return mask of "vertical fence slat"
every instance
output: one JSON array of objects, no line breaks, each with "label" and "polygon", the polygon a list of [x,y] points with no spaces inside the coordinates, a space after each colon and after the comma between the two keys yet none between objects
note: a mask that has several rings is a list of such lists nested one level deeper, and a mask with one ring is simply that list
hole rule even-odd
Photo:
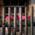
[{"label": "vertical fence slat", "polygon": [[[31,24],[31,35],[32,35],[32,14],[30,18]],[[32,10],[32,7],[31,8]]]},{"label": "vertical fence slat", "polygon": [[16,35],[16,7],[14,7],[14,30],[15,34],[13,35]]},{"label": "vertical fence slat", "polygon": [[31,19],[31,35],[32,35],[32,15],[30,19]]},{"label": "vertical fence slat", "polygon": [[10,7],[8,7],[8,27],[9,25],[8,30],[8,35],[11,35],[11,29],[10,24],[11,26],[10,21]]},{"label": "vertical fence slat", "polygon": [[31,25],[32,29],[31,31],[33,32],[31,34],[33,35],[34,33],[35,35],[34,30],[33,26],[35,21],[34,16],[34,7],[32,5],[32,27]]},{"label": "vertical fence slat", "polygon": [[4,6],[2,9],[2,21],[3,25],[2,23],[3,31],[3,35],[5,35],[5,31],[4,22]]},{"label": "vertical fence slat", "polygon": [[2,9],[2,23],[4,23],[4,6]]},{"label": "vertical fence slat", "polygon": [[16,21],[16,7],[14,7],[14,27],[15,29]]},{"label": "vertical fence slat", "polygon": [[[26,23],[27,23],[25,18],[25,34],[26,35]],[[26,6],[25,8],[25,16],[26,18]]]},{"label": "vertical fence slat", "polygon": [[8,23],[10,27],[10,7],[8,7]]},{"label": "vertical fence slat", "polygon": [[20,15],[19,24],[19,32],[21,32],[21,7],[19,7],[19,17]]}]

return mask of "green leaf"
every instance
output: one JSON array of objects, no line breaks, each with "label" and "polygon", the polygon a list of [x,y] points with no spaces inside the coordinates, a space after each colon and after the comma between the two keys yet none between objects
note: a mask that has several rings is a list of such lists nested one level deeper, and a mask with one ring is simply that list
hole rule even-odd
[{"label": "green leaf", "polygon": [[8,27],[8,22],[6,22],[5,25],[5,27]]}]

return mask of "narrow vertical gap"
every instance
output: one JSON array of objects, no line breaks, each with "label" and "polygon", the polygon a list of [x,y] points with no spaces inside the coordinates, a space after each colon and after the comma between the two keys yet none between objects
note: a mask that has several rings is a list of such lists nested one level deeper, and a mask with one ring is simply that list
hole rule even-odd
[{"label": "narrow vertical gap", "polygon": [[4,6],[2,9],[2,21],[3,25],[2,23],[3,30],[2,34],[5,35],[5,28],[4,24],[5,26],[4,19]]},{"label": "narrow vertical gap", "polygon": [[8,18],[8,7],[5,7],[4,19],[5,27],[8,27],[8,23],[7,18],[8,20],[7,16]]},{"label": "narrow vertical gap", "polygon": [[5,27],[3,27],[3,35],[5,35]]},{"label": "narrow vertical gap", "polygon": [[13,35],[16,35],[16,7],[14,7],[14,30],[15,34]]},{"label": "narrow vertical gap", "polygon": [[8,35],[11,35],[11,31],[10,22],[10,7],[8,7]]},{"label": "narrow vertical gap", "polygon": [[22,18],[21,25],[22,26],[21,31],[22,31],[22,35],[25,35],[25,6],[23,6],[22,9],[21,13],[22,11],[22,16],[21,14]]},{"label": "narrow vertical gap", "polygon": [[14,35],[14,7],[11,7],[10,15],[11,19],[10,17],[11,29],[11,35]]},{"label": "narrow vertical gap", "polygon": [[19,23],[19,31],[21,35],[21,7],[19,7],[19,18],[20,16]]}]

